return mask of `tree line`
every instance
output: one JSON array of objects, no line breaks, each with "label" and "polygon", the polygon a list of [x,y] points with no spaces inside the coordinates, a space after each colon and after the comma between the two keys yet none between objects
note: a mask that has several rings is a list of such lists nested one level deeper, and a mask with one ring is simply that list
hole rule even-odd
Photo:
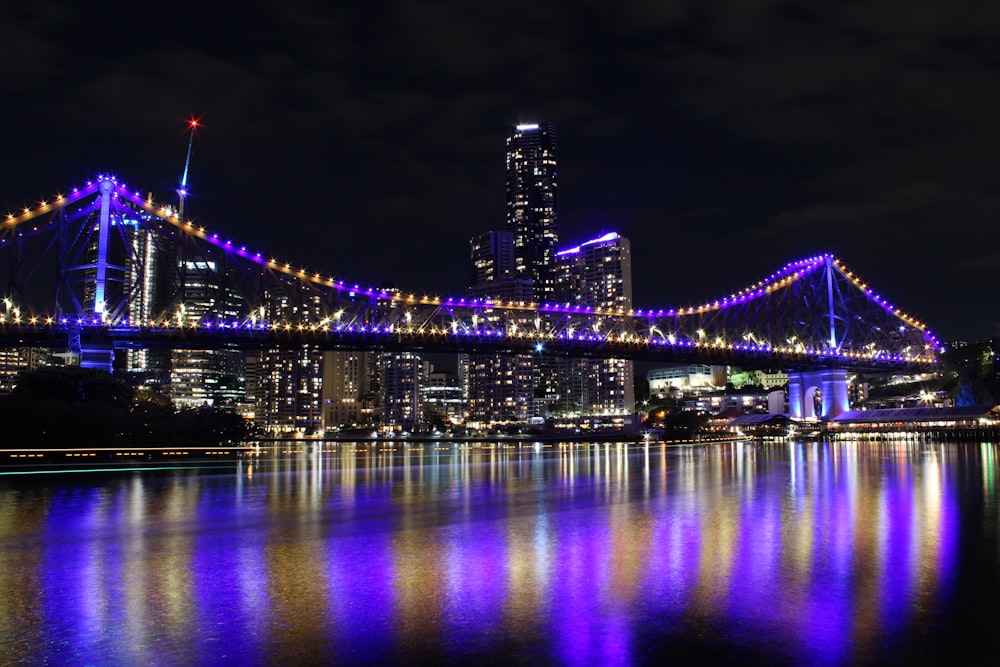
[{"label": "tree line", "polygon": [[213,445],[252,439],[258,434],[253,424],[235,413],[207,406],[191,409],[175,410],[167,398],[154,392],[139,390],[103,371],[72,366],[47,366],[21,374],[11,395],[0,397],[0,421],[5,448],[26,447],[83,447]]}]

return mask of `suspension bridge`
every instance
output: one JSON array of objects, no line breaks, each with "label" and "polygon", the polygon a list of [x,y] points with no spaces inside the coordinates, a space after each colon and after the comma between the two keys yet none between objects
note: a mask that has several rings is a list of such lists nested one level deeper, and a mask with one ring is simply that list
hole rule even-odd
[{"label": "suspension bridge", "polygon": [[665,363],[723,364],[791,370],[790,394],[823,386],[823,397],[846,407],[846,372],[859,370],[908,372],[935,368],[941,347],[926,325],[898,309],[831,254],[821,254],[788,263],[770,276],[712,302],[678,308],[605,310],[575,304],[436,297],[365,286],[309,270],[256,251],[185,219],[179,210],[140,194],[113,176],[103,176],[7,216],[0,223],[0,292],[4,297],[0,321],[0,346],[63,348],[80,354],[84,365],[111,370],[115,349],[244,349],[289,348],[395,350],[641,359]]}]

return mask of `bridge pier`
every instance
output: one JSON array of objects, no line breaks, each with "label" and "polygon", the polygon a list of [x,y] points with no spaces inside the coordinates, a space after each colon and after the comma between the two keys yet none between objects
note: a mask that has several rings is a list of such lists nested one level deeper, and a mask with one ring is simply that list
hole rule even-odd
[{"label": "bridge pier", "polygon": [[89,346],[81,348],[80,353],[80,366],[83,368],[92,368],[106,371],[112,374],[113,370],[114,351],[110,345],[104,346]]},{"label": "bridge pier", "polygon": [[[847,371],[843,369],[823,369],[825,370],[802,372],[790,372],[788,378],[788,394],[790,415],[793,419],[810,420],[820,418],[831,419],[850,409],[847,379]],[[821,414],[817,415],[815,408],[815,397],[817,390],[821,392]]]},{"label": "bridge pier", "polygon": [[113,373],[114,347],[111,343],[100,341],[82,340],[80,327],[70,327],[68,334],[68,346],[72,352],[80,357],[80,367],[85,368],[93,368]]}]

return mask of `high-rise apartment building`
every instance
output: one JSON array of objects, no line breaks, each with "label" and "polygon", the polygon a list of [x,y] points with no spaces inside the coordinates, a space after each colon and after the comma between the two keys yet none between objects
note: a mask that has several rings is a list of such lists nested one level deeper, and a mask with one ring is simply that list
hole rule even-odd
[{"label": "high-rise apartment building", "polygon": [[50,355],[49,351],[41,348],[22,347],[16,348],[0,349],[0,395],[6,395],[11,393],[16,385],[20,374],[34,370],[39,367],[47,364],[47,360]]},{"label": "high-rise apartment building", "polygon": [[470,354],[462,356],[459,373],[468,378],[468,425],[477,428],[486,428],[494,425],[508,423],[524,423],[533,413],[533,365],[531,356],[521,355]]},{"label": "high-rise apartment building", "polygon": [[380,371],[384,419],[383,424],[391,430],[413,432],[422,427],[421,410],[420,378],[422,367],[421,357],[411,352],[382,353]]},{"label": "high-rise apartment building", "polygon": [[[323,418],[322,402],[324,352],[306,343],[297,349],[265,349],[247,359],[248,368],[247,375],[254,378],[251,385],[255,403],[254,418],[257,425],[271,432],[286,432],[295,431],[308,434],[317,432],[322,428]],[[319,322],[323,316],[322,300],[316,295],[293,298],[281,292],[267,295],[262,317],[275,321],[298,322]]]},{"label": "high-rise apartment building", "polygon": [[338,350],[325,352],[323,356],[323,380],[322,384],[323,422],[324,430],[329,431],[339,428],[357,428],[374,426],[381,420],[377,411],[381,405],[378,394],[379,354],[371,351]]},{"label": "high-rise apartment building", "polygon": [[555,123],[520,124],[506,132],[506,228],[513,236],[514,278],[532,279],[534,299],[538,303],[551,300],[554,290],[552,270],[558,238],[557,217],[557,136]]},{"label": "high-rise apartment building", "polygon": [[442,371],[435,372],[432,366],[427,372],[421,388],[423,409],[427,427],[432,428],[438,425],[463,424],[465,420],[467,406],[465,394],[456,374]]},{"label": "high-rise apartment building", "polygon": [[[557,301],[600,309],[622,309],[627,312],[632,309],[631,254],[629,241],[616,233],[610,233],[555,254],[555,293]],[[559,362],[557,412],[564,415],[624,416],[634,412],[634,370],[632,361],[619,359],[567,359]]]},{"label": "high-rise apartment building", "polygon": [[[523,422],[533,414],[533,374],[532,357],[523,355],[471,354],[460,357],[460,368],[468,400],[469,422],[480,427],[487,427],[496,423]],[[518,278],[514,276],[514,236],[511,232],[491,231],[473,238],[470,243],[470,255],[473,281],[469,291],[473,297],[517,301],[533,301],[531,278]]]},{"label": "high-rise apartment building", "polygon": [[[531,279],[532,301],[540,303],[552,301],[555,295],[554,258],[558,240],[557,209],[558,198],[557,177],[557,133],[555,123],[523,123],[509,129],[506,136],[506,229],[513,235],[514,278]],[[532,394],[530,412],[532,416],[545,416],[549,413],[558,396],[557,362],[552,358],[532,358]]]},{"label": "high-rise apartment building", "polygon": [[471,268],[471,284],[473,288],[481,286],[493,286],[503,281],[512,279],[514,274],[513,233],[501,231],[489,231],[472,238],[470,242]]},{"label": "high-rise apartment building", "polygon": [[[237,349],[195,350],[176,349],[171,352],[170,397],[176,407],[198,407],[204,405],[236,405],[244,399],[244,364],[242,355]],[[178,274],[181,287],[180,298],[174,317],[178,323],[187,326],[226,323],[237,319],[242,308],[243,297],[229,283],[229,277],[217,260],[204,257],[188,257],[178,261]]]}]

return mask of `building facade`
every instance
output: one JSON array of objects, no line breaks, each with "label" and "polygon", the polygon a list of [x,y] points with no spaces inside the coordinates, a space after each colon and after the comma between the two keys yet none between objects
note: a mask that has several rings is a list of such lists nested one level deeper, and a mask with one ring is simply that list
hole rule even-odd
[{"label": "building facade", "polygon": [[[324,353],[312,345],[304,345],[297,349],[265,349],[245,359],[248,365],[247,376],[252,377],[251,388],[254,401],[254,420],[258,426],[270,432],[295,432],[309,434],[318,433],[323,425],[323,385]],[[260,317],[274,321],[299,322],[319,322],[324,315],[320,297],[315,295],[296,298],[277,293],[265,296],[266,305]]]},{"label": "building facade", "polygon": [[[541,303],[553,301],[556,291],[554,271],[555,254],[558,242],[558,171],[557,152],[558,142],[556,124],[549,122],[519,124],[506,132],[506,228],[513,236],[513,271],[515,279],[531,282],[531,301]],[[548,416],[558,396],[558,362],[542,357],[526,359],[532,364],[532,385],[529,416]]]},{"label": "building facade", "polygon": [[[609,233],[574,247],[556,252],[554,269],[556,301],[600,309],[630,311],[632,306],[631,250],[629,240],[616,233]],[[555,413],[561,416],[628,415],[634,412],[634,366],[632,360],[616,359],[567,359],[558,361]]]},{"label": "building facade", "polygon": [[[178,349],[171,352],[170,383],[170,397],[176,407],[186,408],[207,405],[225,405],[234,406],[243,401],[245,379],[243,356],[239,350],[192,350]],[[242,309],[243,298],[229,283],[228,274],[217,260],[199,257],[192,257],[179,260],[180,299],[174,316],[179,324],[186,326],[203,326],[236,320]]]},{"label": "building facade", "polygon": [[386,430],[394,432],[412,432],[420,430],[422,426],[420,382],[422,363],[420,356],[411,352],[381,353],[381,365],[380,369],[383,412],[383,425]]},{"label": "building facade", "polygon": [[427,371],[421,387],[422,401],[425,421],[429,428],[439,425],[464,425],[467,408],[465,394],[456,374],[444,371],[435,371],[432,366]]},{"label": "building facade", "polygon": [[513,236],[513,269],[515,278],[531,279],[533,287],[534,301],[543,302],[551,300],[555,287],[552,271],[558,239],[557,214],[557,137],[555,123],[534,123],[518,125],[508,130],[506,137],[506,228]]},{"label": "building facade", "polygon": [[[494,424],[526,421],[534,412],[533,357],[523,355],[469,354],[460,356],[460,373],[468,403],[469,423],[478,428],[488,428]],[[531,278],[516,277],[514,267],[514,233],[491,231],[473,238],[470,242],[470,257],[473,281],[468,293],[475,298],[526,301],[534,300]]]},{"label": "building facade", "polygon": [[700,364],[690,364],[686,365],[677,365],[649,370],[646,375],[650,396],[659,399],[714,391],[718,389],[724,389],[727,382],[727,368],[723,366],[716,366]]},{"label": "building facade", "polygon": [[379,421],[380,402],[378,374],[379,370],[379,354],[369,351],[331,351],[323,353],[323,380],[322,384],[323,426],[325,432],[343,428],[361,428],[375,426]]}]

